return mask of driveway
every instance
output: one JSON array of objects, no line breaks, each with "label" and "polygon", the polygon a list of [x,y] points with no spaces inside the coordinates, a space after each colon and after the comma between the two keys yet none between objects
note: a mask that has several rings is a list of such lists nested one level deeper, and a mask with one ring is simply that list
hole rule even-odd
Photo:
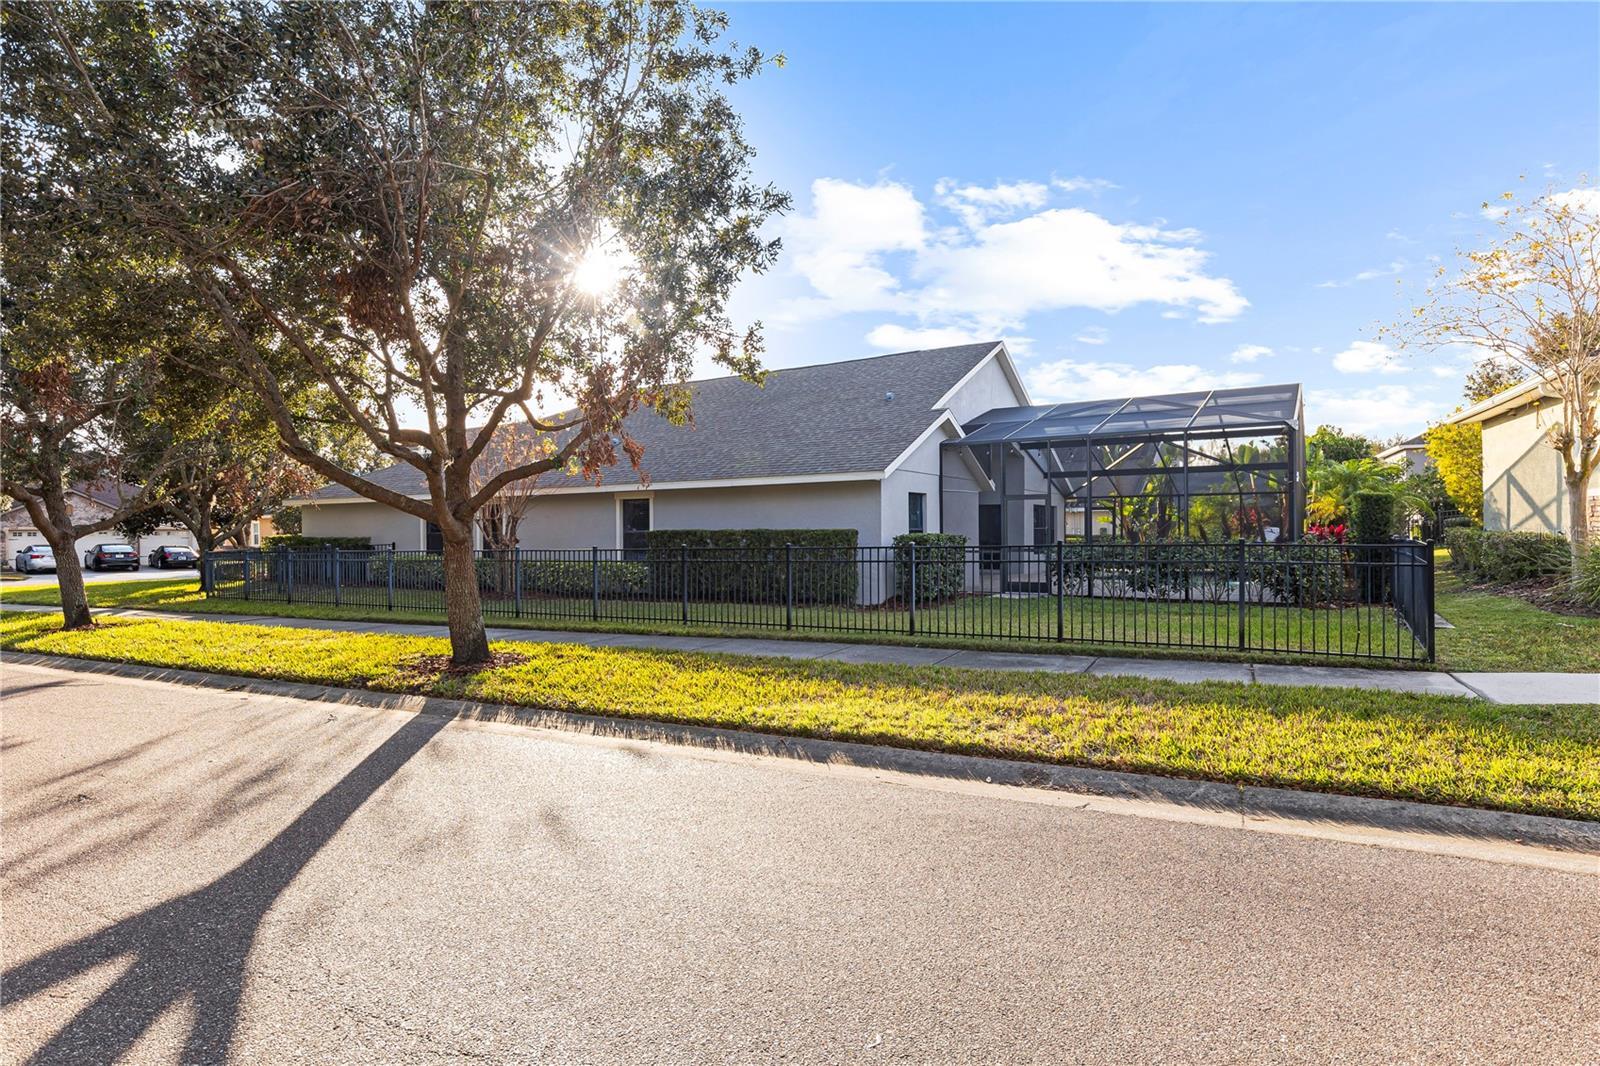
[{"label": "driveway", "polygon": [[11,1062],[278,1062],[966,1062],[1584,1062],[1600,1044],[1600,886],[1593,875],[1071,808],[1058,796],[739,755],[11,665],[4,670],[5,1056]]},{"label": "driveway", "polygon": [[[152,580],[188,578],[197,579],[195,570],[170,569],[162,570],[150,568],[142,563],[139,571],[105,571],[97,572],[84,569],[83,576],[86,584],[132,580]],[[13,590],[43,585],[53,587],[58,583],[54,571],[36,574],[29,574],[19,581],[5,581],[0,590]]]}]

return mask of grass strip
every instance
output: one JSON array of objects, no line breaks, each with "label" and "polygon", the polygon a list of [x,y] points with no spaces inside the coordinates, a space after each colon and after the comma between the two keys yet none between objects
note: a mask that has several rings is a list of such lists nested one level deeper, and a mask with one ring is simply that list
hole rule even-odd
[{"label": "grass strip", "polygon": [[[595,621],[583,618],[486,615],[490,627],[517,629],[817,641],[1032,653],[1127,656],[1205,661],[1357,666],[1376,669],[1429,669],[1427,662],[1363,657],[1331,658],[1327,655],[1289,650],[1303,645],[1309,649],[1321,642],[1338,643],[1325,629],[1328,622],[1312,622],[1304,641],[1285,630],[1274,633],[1272,620],[1251,615],[1250,650],[1231,648],[1235,611],[1230,606],[1193,608],[1188,618],[1200,627],[1186,631],[1196,644],[1185,643],[1184,631],[1175,629],[1152,635],[1173,641],[1173,645],[1103,642],[1074,638],[1059,642],[1051,639],[975,634],[948,636],[924,631],[915,636],[887,630],[785,629],[725,622],[696,621],[690,624],[641,617]],[[204,597],[195,578],[90,583],[85,587],[91,608],[122,607],[200,614],[242,615],[443,625],[442,599],[437,607],[400,606],[392,611],[382,607]],[[58,590],[52,585],[0,591],[0,604],[59,606]],[[1042,632],[1049,627],[1037,620],[1014,627],[1013,633]],[[1351,652],[1362,646],[1353,625],[1343,645]],[[1054,613],[1053,601],[1026,607],[1029,611]],[[1094,608],[1100,614],[1114,614],[1118,608],[1108,602]],[[1369,628],[1358,635],[1370,647],[1373,638]],[[1107,625],[1089,632],[1109,633],[1116,627]],[[890,623],[867,614],[868,622]],[[1285,650],[1263,650],[1275,643]],[[1207,615],[1202,624],[1193,610]]]},{"label": "grass strip", "polygon": [[1600,820],[1600,719],[1591,708],[1506,706],[1449,697],[1329,688],[1292,688],[1215,682],[1186,684],[1143,679],[851,664],[567,645],[496,645],[528,656],[525,661],[464,676],[418,673],[418,660],[448,652],[444,639],[175,620],[107,619],[90,631],[62,632],[59,614],[0,613],[0,649],[399,692],[415,692],[496,703],[1248,784],[1277,786]]}]

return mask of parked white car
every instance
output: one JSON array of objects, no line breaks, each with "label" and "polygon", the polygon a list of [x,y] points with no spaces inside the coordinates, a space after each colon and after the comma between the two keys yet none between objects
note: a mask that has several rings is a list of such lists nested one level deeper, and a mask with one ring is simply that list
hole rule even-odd
[{"label": "parked white car", "polygon": [[51,546],[37,544],[28,546],[18,552],[15,558],[15,569],[21,573],[34,573],[44,571],[55,572],[56,562]]}]

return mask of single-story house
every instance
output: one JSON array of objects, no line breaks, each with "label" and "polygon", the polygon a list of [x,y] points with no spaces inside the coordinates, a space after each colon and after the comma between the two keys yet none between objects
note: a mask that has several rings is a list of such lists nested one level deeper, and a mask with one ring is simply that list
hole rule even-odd
[{"label": "single-story house", "polygon": [[[653,529],[746,528],[854,528],[861,546],[881,545],[908,531],[965,533],[970,543],[999,542],[998,514],[980,531],[980,504],[999,507],[994,484],[975,457],[942,458],[940,443],[961,438],[963,425],[992,409],[1028,405],[1028,392],[1004,343],[988,342],[771,371],[761,387],[735,376],[691,382],[693,423],[679,427],[647,410],[629,417],[628,432],[643,445],[648,485],[625,463],[607,471],[599,485],[572,474],[543,478],[519,528],[520,547],[642,549],[644,532]],[[304,535],[361,536],[402,549],[439,549],[439,533],[430,523],[369,500],[332,483],[291,504],[301,508]],[[1038,514],[1013,506],[1008,543],[1050,543],[1068,531],[1057,498],[1037,503]],[[405,463],[366,475],[378,483],[419,499],[427,495],[420,473]],[[1014,456],[1011,474],[1021,483],[1049,496],[1043,480]]]},{"label": "single-story house", "polygon": [[[1553,418],[1560,418],[1561,401],[1546,382],[1536,376],[1455,413],[1445,421],[1456,424],[1475,423],[1482,425],[1482,473],[1484,500],[1484,528],[1492,530],[1530,531],[1565,534],[1569,530],[1572,517],[1559,454],[1549,444],[1547,435]],[[1600,528],[1600,478],[1592,481],[1586,503],[1590,529]]]},{"label": "single-story house", "polygon": [[1427,453],[1425,437],[1419,435],[1388,447],[1378,452],[1375,458],[1381,462],[1400,466],[1405,476],[1417,475],[1425,471],[1431,462]]},{"label": "single-story house", "polygon": [[[641,550],[651,529],[809,528],[854,529],[861,547],[883,546],[906,532],[962,533],[971,546],[1039,546],[1082,534],[1086,508],[1096,536],[1110,534],[1114,496],[1138,495],[1153,479],[1175,495],[1226,496],[1228,511],[1258,513],[1248,482],[1276,500],[1269,524],[1297,536],[1303,511],[1302,399],[1299,385],[1256,386],[1158,396],[1033,405],[1004,342],[986,342],[772,371],[761,387],[734,376],[691,382],[693,425],[676,426],[646,410],[629,417],[628,433],[643,445],[647,484],[626,464],[608,471],[598,485],[573,474],[542,479],[519,525],[517,543],[524,548]],[[305,535],[362,537],[401,549],[439,550],[439,531],[431,524],[331,483],[298,501]],[[427,496],[422,473],[402,462],[364,476],[385,487],[421,500]],[[1172,528],[1188,528],[1187,503],[1167,510]],[[1235,455],[1230,440],[1247,438],[1268,442]]]},{"label": "single-story house", "polygon": [[[139,491],[137,487],[113,482],[77,482],[68,489],[68,508],[76,521],[93,521],[110,514]],[[16,554],[29,545],[47,543],[24,506],[19,502],[0,515],[0,552],[6,568],[14,568]],[[194,537],[183,526],[173,523],[164,523],[148,534],[133,539],[132,544],[143,563],[151,552],[161,546],[197,548]],[[124,542],[123,538],[113,529],[78,538],[76,551],[79,557],[95,545],[101,543]]]}]

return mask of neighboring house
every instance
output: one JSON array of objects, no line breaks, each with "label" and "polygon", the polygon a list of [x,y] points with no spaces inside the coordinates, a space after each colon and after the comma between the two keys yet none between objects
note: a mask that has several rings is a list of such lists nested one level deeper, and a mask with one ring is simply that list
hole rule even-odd
[{"label": "neighboring house", "polygon": [[[1542,380],[1534,378],[1512,387],[1452,415],[1447,423],[1481,423],[1484,508],[1484,525],[1486,529],[1565,533],[1571,528],[1571,515],[1559,453],[1549,445],[1547,434],[1553,420],[1560,417],[1561,401]],[[1600,478],[1591,482],[1587,503],[1590,529],[1600,528]]]},{"label": "neighboring house", "polygon": [[1417,436],[1386,448],[1376,454],[1376,458],[1381,462],[1400,466],[1405,476],[1411,476],[1423,473],[1430,464],[1424,436]]},{"label": "neighboring house", "polygon": [[[110,482],[80,483],[73,484],[68,491],[68,505],[76,522],[93,521],[112,513],[120,504],[138,491],[137,487]],[[25,507],[18,503],[0,515],[0,553],[7,568],[14,567],[16,553],[28,545],[48,543],[34,524]],[[163,524],[152,532],[132,541],[143,565],[151,551],[162,545],[196,548],[195,540],[187,530],[176,524]],[[78,538],[77,551],[78,557],[98,543],[121,542],[125,540],[113,529]]]},{"label": "neighboring house", "polygon": [[[1005,344],[989,342],[771,371],[761,387],[734,376],[692,382],[693,424],[676,427],[649,410],[630,415],[627,431],[644,446],[645,486],[626,463],[607,471],[598,486],[574,474],[543,478],[518,532],[521,547],[642,549],[647,530],[698,528],[854,528],[861,546],[887,544],[908,531],[964,533],[972,544],[999,542],[1002,531],[994,520],[980,530],[980,503],[998,511],[999,498],[983,467],[969,452],[944,453],[940,443],[962,437],[962,425],[993,409],[1027,405],[1028,395]],[[300,507],[306,535],[361,536],[402,549],[440,549],[439,532],[430,524],[332,484],[289,504]],[[1048,543],[1077,529],[1039,477],[1013,456],[1014,477],[1041,495],[1031,508],[1012,506],[1007,543]],[[373,481],[416,498],[427,498],[421,473],[399,463],[368,475]]]}]

